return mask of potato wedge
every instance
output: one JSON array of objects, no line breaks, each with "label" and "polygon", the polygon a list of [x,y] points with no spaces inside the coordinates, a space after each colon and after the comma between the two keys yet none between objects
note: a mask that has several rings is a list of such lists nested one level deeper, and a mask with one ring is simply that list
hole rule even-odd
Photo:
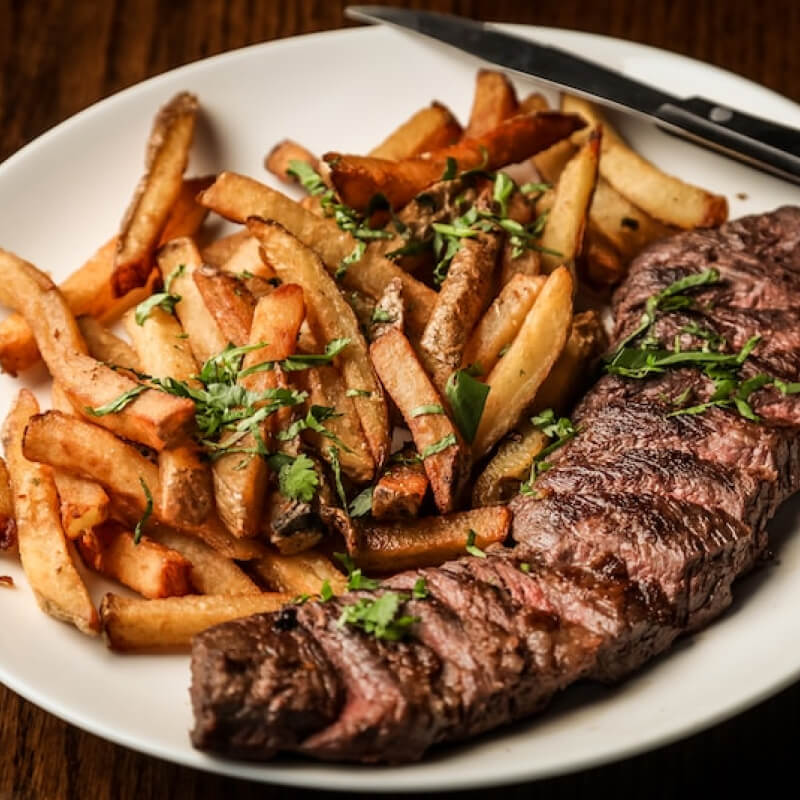
[{"label": "potato wedge", "polygon": [[386,523],[364,522],[356,521],[357,540],[350,554],[357,565],[368,572],[383,573],[438,565],[446,561],[466,554],[466,547],[470,530],[475,532],[475,546],[483,549],[506,538],[510,526],[511,516],[509,509],[503,506],[495,506],[441,516]]},{"label": "potato wedge", "polygon": [[504,350],[511,344],[546,280],[544,276],[530,276],[516,273],[508,283],[504,286],[476,325],[463,352],[462,367],[476,366],[480,368],[482,374],[487,375],[494,367]]},{"label": "potato wedge", "polygon": [[282,279],[295,281],[302,286],[308,306],[309,321],[318,337],[326,342],[341,338],[349,339],[349,345],[336,359],[348,389],[368,392],[368,395],[358,395],[352,398],[372,455],[377,466],[381,465],[388,453],[389,443],[388,413],[382,391],[369,360],[366,344],[353,311],[343,297],[334,281],[324,268],[318,256],[277,223],[272,223],[257,219],[249,219],[248,227],[261,243],[265,256]]},{"label": "potato wedge", "polygon": [[219,330],[226,341],[241,347],[247,342],[255,308],[255,299],[240,279],[225,272],[204,266],[193,271],[192,277],[206,307],[214,319]]},{"label": "potato wedge", "polygon": [[[39,348],[50,373],[66,392],[78,413],[130,440],[137,441],[159,450],[169,444],[184,438],[193,423],[194,407],[190,401],[150,389],[142,390],[141,385],[86,355],[86,346],[73,316],[63,297],[48,276],[27,262],[0,249],[0,302],[22,313],[33,331]],[[92,410],[111,404],[117,404],[124,395],[133,398],[117,410],[100,413]]]},{"label": "potato wedge", "polygon": [[193,135],[198,108],[197,97],[182,91],[161,108],[154,121],[147,147],[145,174],[137,187],[132,201],[121,224],[111,282],[115,294],[120,297],[135,288],[144,285],[152,269],[152,255],[166,226],[170,211],[179,197]]},{"label": "potato wedge", "polygon": [[127,586],[146,598],[156,598],[187,595],[192,592],[190,577],[192,563],[179,553],[145,536],[136,544],[133,532],[113,520],[93,529],[83,532],[77,540],[77,548],[85,564],[92,569]]},{"label": "potato wedge", "polygon": [[559,356],[567,339],[572,318],[572,298],[573,282],[567,267],[558,267],[548,278],[527,315],[520,330],[505,355],[499,360],[485,382],[490,388],[473,446],[473,453],[476,459],[487,453],[494,444],[514,426],[531,402]]},{"label": "potato wedge", "polygon": [[197,202],[198,194],[208,188],[216,180],[216,175],[207,175],[183,180],[179,193],[167,216],[167,221],[160,237],[159,243],[164,244],[172,239],[187,236],[194,236],[200,229],[208,214],[208,209]]},{"label": "potato wedge", "polygon": [[368,155],[372,157],[393,160],[409,158],[443,147],[453,144],[459,139],[462,133],[461,126],[448,108],[434,101],[431,105],[418,111],[396,129],[379,145],[371,150]]},{"label": "potato wedge", "polygon": [[77,324],[88,349],[89,355],[96,360],[135,371],[141,371],[141,366],[135,351],[127,342],[119,338],[94,318],[86,315],[77,318]]},{"label": "potato wedge", "polygon": [[472,107],[469,122],[464,134],[464,138],[476,138],[495,128],[505,120],[518,113],[519,105],[514,87],[504,74],[494,70],[480,69],[477,73]]},{"label": "potato wedge", "polygon": [[[243,229],[222,237],[205,246],[202,251],[202,262],[219,269],[233,256],[240,246],[252,238],[247,230]],[[197,199],[207,210],[211,208],[204,200],[206,189],[198,195]]]},{"label": "potato wedge", "polygon": [[0,551],[6,551],[16,547],[17,540],[16,531],[16,525],[13,502],[13,494],[6,462],[0,457]]},{"label": "potato wedge", "polygon": [[519,102],[518,113],[532,113],[550,110],[550,106],[548,101],[540,92],[532,92]]},{"label": "potato wedge", "polygon": [[563,263],[574,272],[574,259],[580,254],[588,212],[596,183],[601,143],[601,133],[597,128],[574,157],[566,164],[556,187],[553,207],[550,211],[541,240],[541,263],[544,272],[549,273]]},{"label": "potato wedge", "polygon": [[297,182],[296,178],[288,172],[292,161],[301,161],[312,167],[315,171],[319,171],[319,160],[309,150],[293,140],[285,139],[274,146],[265,157],[264,165],[266,170],[284,182],[292,184]]},{"label": "potato wedge", "polygon": [[532,161],[542,179],[554,186],[558,181],[566,165],[575,155],[577,148],[570,139],[564,139],[534,155]]},{"label": "potato wedge", "polygon": [[278,611],[285,604],[291,601],[291,594],[263,593],[244,595],[192,595],[151,600],[124,597],[109,593],[102,600],[100,611],[105,637],[110,648],[121,651],[151,650],[189,647],[192,637],[206,629],[225,622],[259,613]]},{"label": "potato wedge", "polygon": [[[380,477],[373,489],[371,508],[372,517],[377,520],[400,519],[417,516],[429,484],[423,463],[407,463],[392,464]],[[406,455],[411,456],[410,449]]]},{"label": "potato wedge", "polygon": [[586,232],[583,251],[580,262],[581,264],[580,275],[592,286],[599,289],[614,286],[620,282],[626,275],[626,267],[620,254],[591,223]]},{"label": "potato wedge", "polygon": [[233,560],[224,556],[197,538],[163,526],[153,526],[148,535],[151,539],[181,554],[191,562],[191,584],[199,593],[225,595],[259,593],[260,589]]},{"label": "potato wedge", "polygon": [[248,235],[222,264],[220,269],[231,274],[243,276],[246,285],[250,288],[248,273],[253,276],[268,281],[273,281],[276,277],[275,271],[261,259],[260,245],[256,239],[248,234]]},{"label": "potato wedge", "polygon": [[446,414],[442,399],[418,359],[408,339],[399,331],[393,328],[371,344],[370,355],[376,370],[387,392],[399,409],[410,431],[418,452],[423,458],[423,463],[430,482],[436,504],[441,513],[448,513],[457,506],[469,469],[466,448],[450,418]]},{"label": "potato wedge", "polygon": [[628,146],[597,107],[585,100],[565,93],[562,97],[562,111],[579,114],[593,127],[602,126],[603,132],[602,155],[600,161],[600,173],[613,188],[649,215],[667,224],[686,229],[718,226],[728,218],[728,208],[726,198],[689,184],[663,172]]},{"label": "potato wedge", "polygon": [[214,492],[211,467],[197,446],[190,444],[160,451],[158,460],[159,476],[158,483],[162,518],[166,524],[179,525],[186,523],[193,525],[201,525],[207,520],[213,517],[215,509]]},{"label": "potato wedge", "polygon": [[453,258],[419,345],[419,350],[425,366],[440,394],[444,395],[447,382],[451,374],[460,367],[469,336],[489,303],[493,274],[498,260],[499,240],[496,236],[481,234],[477,237],[462,240],[460,248]]},{"label": "potato wedge", "polygon": [[327,581],[334,594],[340,594],[346,591],[347,579],[326,556],[313,550],[309,550],[293,555],[282,555],[271,550],[265,556],[250,563],[254,572],[271,590],[283,592],[292,597],[308,595],[313,596],[319,593],[323,582]]},{"label": "potato wedge", "polygon": [[[320,218],[281,193],[244,176],[226,172],[220,175],[214,185],[201,195],[200,202],[224,217],[242,223],[251,215],[278,222],[305,245],[318,253],[329,272],[335,274],[343,260],[353,252],[356,242],[350,234],[341,230],[331,218]],[[397,277],[402,280],[409,318],[409,330],[413,336],[418,336],[424,328],[437,294],[389,260],[367,248],[365,255],[358,261],[350,265],[341,280],[343,287],[359,291],[375,299],[379,298],[390,279]]]},{"label": "potato wedge", "polygon": [[[125,443],[106,430],[54,410],[35,417],[30,421],[25,432],[24,451],[26,458],[66,470],[101,484],[111,496],[120,515],[128,524],[134,524],[145,517],[149,503],[142,484],[147,486],[153,499],[152,522],[165,522],[164,513],[160,500],[158,468],[132,445]],[[198,526],[182,520],[180,529],[186,533],[197,536],[220,552],[230,557],[245,560],[259,556],[264,549],[255,542],[238,541],[231,537],[216,518],[211,518]]]},{"label": "potato wedge", "polygon": [[54,617],[71,623],[84,633],[93,635],[99,632],[99,619],[91,598],[73,562],[61,524],[58,496],[50,468],[27,459],[23,453],[23,438],[28,421],[40,411],[35,398],[30,391],[22,389],[3,425],[2,436],[14,498],[14,503],[20,559],[24,571],[40,607],[44,612]]},{"label": "potato wedge", "polygon": [[343,202],[360,211],[365,211],[374,195],[382,193],[394,209],[400,208],[427,187],[440,179],[444,173],[450,159],[454,159],[459,170],[467,170],[483,165],[489,170],[495,170],[508,164],[525,160],[537,152],[568,136],[585,125],[578,116],[553,112],[544,112],[512,117],[474,139],[463,139],[455,145],[430,152],[425,158],[420,157],[395,161],[327,152],[323,158],[329,164],[331,180]]}]

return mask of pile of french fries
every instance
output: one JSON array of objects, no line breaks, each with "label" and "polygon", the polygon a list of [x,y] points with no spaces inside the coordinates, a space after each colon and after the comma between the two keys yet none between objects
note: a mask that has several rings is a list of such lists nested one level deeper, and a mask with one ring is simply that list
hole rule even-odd
[{"label": "pile of french fries", "polygon": [[[13,376],[43,361],[53,380],[50,410],[42,410],[32,392],[22,388],[2,428],[5,462],[0,458],[0,552],[19,559],[42,610],[90,635],[103,632],[112,648],[129,651],[186,646],[194,634],[215,623],[345,591],[349,580],[332,556],[375,575],[434,564],[506,539],[511,520],[504,502],[517,491],[549,439],[529,419],[547,407],[565,412],[580,392],[606,342],[598,309],[575,313],[575,300],[589,286],[594,297],[623,279],[628,261],[647,244],[675,230],[720,224],[728,214],[725,199],[666,175],[629,148],[594,106],[567,95],[556,112],[537,93],[520,101],[508,80],[498,72],[480,71],[467,127],[439,102],[419,111],[367,155],[327,154],[321,160],[294,141],[281,142],[266,156],[266,169],[283,182],[302,181],[312,192],[299,202],[253,178],[228,172],[201,178],[185,178],[199,106],[196,97],[182,92],[158,112],[146,151],[145,172],[118,232],[58,287],[42,269],[0,249],[0,302],[14,312],[0,324],[0,364]],[[97,610],[77,562],[131,590],[106,595]],[[205,219],[210,212],[239,225],[235,232],[209,242]],[[109,329],[121,321],[127,340]]]}]

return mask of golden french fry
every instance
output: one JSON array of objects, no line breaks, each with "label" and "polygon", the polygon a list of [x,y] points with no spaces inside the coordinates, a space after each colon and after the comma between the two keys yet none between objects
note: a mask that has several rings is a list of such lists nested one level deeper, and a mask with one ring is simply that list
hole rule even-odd
[{"label": "golden french fry", "polygon": [[240,279],[225,272],[204,266],[193,271],[192,277],[206,307],[215,321],[217,326],[225,340],[237,346],[243,346],[247,341],[253,318],[255,299]]},{"label": "golden french fry", "polygon": [[109,647],[121,651],[145,650],[188,647],[193,636],[206,629],[225,622],[259,613],[276,611],[291,600],[291,595],[275,593],[224,595],[191,595],[150,600],[124,597],[109,593],[103,599],[100,610],[104,633]]},{"label": "golden french fry", "polygon": [[462,133],[461,126],[448,108],[434,101],[430,106],[423,108],[396,129],[379,145],[371,150],[368,155],[372,157],[393,160],[399,160],[412,157],[453,144],[459,139]]},{"label": "golden french fry", "polygon": [[319,160],[307,149],[295,141],[288,139],[284,139],[273,147],[265,158],[264,167],[271,173],[281,180],[287,183],[296,183],[296,178],[288,172],[292,161],[298,161],[306,163],[316,171],[319,171]]},{"label": "golden french fry", "polygon": [[312,596],[319,593],[322,585],[326,580],[335,595],[346,592],[347,579],[326,556],[313,550],[309,550],[292,555],[284,555],[270,550],[261,558],[254,561],[250,565],[257,576],[272,590],[285,593],[291,597],[307,595]]},{"label": "golden french fry", "polygon": [[318,338],[327,342],[335,339],[346,338],[350,343],[336,359],[348,389],[370,393],[354,396],[353,401],[372,455],[376,465],[380,466],[388,453],[389,443],[388,413],[382,390],[370,363],[366,343],[353,312],[317,255],[277,223],[250,218],[247,226],[259,240],[267,259],[282,279],[295,281],[302,286],[308,306],[309,322]]},{"label": "golden french fry", "polygon": [[178,447],[164,450],[159,453],[159,489],[162,518],[167,524],[178,525],[185,523],[200,525],[213,516],[215,507],[211,469],[207,460],[196,445],[188,444]]},{"label": "golden french fry", "polygon": [[163,526],[155,526],[147,533],[150,538],[186,557],[191,563],[191,584],[200,594],[218,594],[222,595],[259,593],[260,589],[233,560],[224,556],[197,538]]},{"label": "golden french fry", "polygon": [[179,196],[193,135],[198,106],[197,97],[182,91],[160,109],[154,121],[147,147],[145,173],[136,190],[121,225],[111,282],[115,295],[120,296],[137,287],[145,284],[152,269],[152,254],[159,242],[159,238],[166,224],[171,210]]},{"label": "golden french fry", "polygon": [[[201,195],[200,202],[224,217],[242,223],[252,215],[276,221],[319,255],[329,272],[336,274],[343,260],[354,252],[356,241],[349,233],[341,230],[332,218],[321,218],[279,192],[255,181],[235,173],[223,172],[212,186]],[[349,265],[341,281],[344,288],[357,290],[376,300],[380,297],[387,283],[396,277],[401,279],[407,306],[411,336],[418,336],[424,328],[437,294],[386,258],[368,248],[361,259]]]},{"label": "golden french fry", "polygon": [[417,516],[429,484],[423,464],[419,463],[398,463],[390,466],[380,477],[373,489],[371,511],[373,518],[378,520],[391,519],[400,519]]},{"label": "golden french fry", "polygon": [[581,250],[588,211],[596,182],[602,134],[596,129],[574,157],[566,164],[556,187],[554,200],[541,240],[541,261],[544,272],[552,272],[558,265],[565,264],[574,272],[574,260]]},{"label": "golden french fry", "polygon": [[[202,251],[202,262],[219,269],[234,255],[240,246],[252,238],[247,230],[243,229],[222,237],[204,247]],[[197,198],[199,203],[208,210],[212,207],[204,201],[206,189]]]},{"label": "golden french fry", "polygon": [[334,153],[325,153],[324,160],[329,164],[331,181],[345,204],[363,212],[377,193],[383,194],[393,208],[400,208],[427,187],[440,179],[448,165],[448,159],[454,159],[460,171],[483,166],[488,170],[495,170],[508,164],[520,162],[585,126],[578,116],[554,112],[513,116],[492,129],[475,138],[463,139],[457,144],[431,152],[425,158],[419,157],[395,161]]},{"label": "golden french fry", "polygon": [[[519,105],[513,85],[503,73],[493,70],[480,69],[477,74],[472,107],[469,122],[464,134],[465,138],[475,138],[495,128],[505,120],[518,113]],[[536,112],[540,109],[530,109]]]},{"label": "golden french fry", "polygon": [[269,281],[276,278],[275,271],[261,259],[260,245],[257,240],[248,234],[238,246],[222,264],[220,268],[224,271],[233,274],[243,276],[246,285],[249,285],[247,275]]},{"label": "golden french fry", "polygon": [[602,152],[600,162],[600,174],[621,194],[645,212],[665,223],[687,229],[716,226],[727,220],[728,210],[726,198],[689,184],[663,172],[628,146],[596,106],[580,98],[565,93],[562,97],[562,110],[580,115],[593,127],[602,126],[603,132]]},{"label": "golden french fry", "polygon": [[499,360],[485,382],[490,388],[473,446],[474,458],[480,458],[509,430],[513,427],[533,400],[537,391],[559,356],[566,342],[572,317],[572,298],[573,282],[569,271],[564,267],[558,267],[548,278],[527,315],[520,330],[505,355]]},{"label": "golden french fry", "polygon": [[[152,498],[152,522],[165,522],[164,513],[160,500],[158,467],[131,445],[124,442],[106,430],[55,411],[50,411],[32,418],[25,431],[24,450],[26,458],[66,470],[101,484],[112,497],[116,509],[127,523],[134,524],[147,515],[150,503],[144,485]],[[245,560],[259,556],[264,549],[255,542],[239,541],[231,537],[216,518],[211,518],[198,525],[181,520],[180,529],[185,533],[197,536],[220,552],[230,557]]]},{"label": "golden french fry", "polygon": [[194,236],[201,227],[208,214],[208,210],[197,202],[197,195],[210,186],[216,178],[214,174],[183,180],[178,196],[171,208],[168,215],[166,224],[161,234],[159,243],[163,244],[175,238],[186,236]]},{"label": "golden french fry", "polygon": [[442,399],[420,363],[411,345],[404,335],[393,328],[371,344],[370,355],[383,385],[405,419],[428,476],[437,506],[442,513],[447,513],[456,507],[468,473],[468,455],[455,427],[445,412]]},{"label": "golden french fry", "polygon": [[[39,349],[50,373],[66,392],[78,413],[130,440],[137,441],[159,450],[168,444],[184,438],[193,422],[195,405],[189,400],[172,396],[150,389],[142,389],[141,385],[86,355],[86,346],[73,316],[63,297],[48,276],[29,263],[0,249],[0,302],[20,312],[33,330]],[[133,398],[116,411],[99,414],[91,411],[119,401],[126,394]]]},{"label": "golden french fry", "polygon": [[77,318],[77,324],[91,356],[99,361],[137,371],[141,369],[137,355],[133,348],[125,341],[119,338],[94,318],[85,315]]},{"label": "golden french fry", "polygon": [[493,369],[505,348],[509,347],[545,282],[546,277],[515,274],[501,290],[475,327],[463,353],[462,366],[477,366],[485,376]]},{"label": "golden french fry", "polygon": [[503,506],[494,506],[441,516],[421,518],[390,523],[357,522],[357,540],[350,553],[356,564],[368,572],[384,573],[436,565],[465,554],[470,530],[475,532],[474,546],[482,549],[496,542],[504,541],[508,533],[511,517],[509,509]]},{"label": "golden french fry", "polygon": [[5,461],[0,457],[0,551],[6,551],[15,547],[17,542],[16,529],[13,501],[13,493],[10,482],[10,478]]},{"label": "golden french fry", "polygon": [[151,598],[178,596],[189,594],[192,590],[190,579],[192,563],[179,553],[143,536],[137,544],[134,534],[118,523],[111,521],[93,529],[83,532],[76,542],[78,550],[85,564],[92,569],[129,587],[144,597]]},{"label": "golden french fry", "polygon": [[518,113],[530,113],[550,110],[550,106],[548,100],[540,93],[536,92],[532,92],[522,99],[519,103]]},{"label": "golden french fry", "polygon": [[566,165],[575,155],[577,148],[570,139],[564,139],[534,155],[531,159],[542,179],[552,185],[557,183]]},{"label": "golden french fry", "polygon": [[29,421],[39,410],[35,397],[30,391],[23,389],[19,394],[3,426],[2,436],[14,498],[14,504],[20,557],[23,569],[41,609],[51,616],[72,623],[82,632],[93,635],[99,631],[98,615],[87,590],[73,562],[61,524],[58,496],[51,471],[47,466],[28,460],[23,453],[23,437]]},{"label": "golden french fry", "polygon": [[440,394],[444,395],[447,382],[452,373],[459,368],[469,335],[489,302],[492,278],[498,258],[499,240],[496,236],[482,234],[477,237],[463,240],[460,248],[453,258],[428,322],[420,341],[419,350],[425,366]]}]

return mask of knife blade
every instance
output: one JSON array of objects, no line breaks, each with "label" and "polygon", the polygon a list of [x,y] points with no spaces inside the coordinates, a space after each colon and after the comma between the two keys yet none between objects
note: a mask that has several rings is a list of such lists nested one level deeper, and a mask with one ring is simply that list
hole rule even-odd
[{"label": "knife blade", "polygon": [[484,23],[446,14],[381,6],[349,6],[345,15],[357,21],[386,24],[434,39],[511,71],[528,76],[603,104],[655,121],[660,128],[759,169],[800,184],[800,130],[742,112],[729,106],[699,97],[681,98],[647,85],[600,64],[589,61],[559,48],[539,43],[503,32]]}]

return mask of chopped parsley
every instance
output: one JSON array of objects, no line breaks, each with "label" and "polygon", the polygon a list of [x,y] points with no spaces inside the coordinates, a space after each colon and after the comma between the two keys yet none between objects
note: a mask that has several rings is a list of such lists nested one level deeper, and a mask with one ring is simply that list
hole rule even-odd
[{"label": "chopped parsley", "polygon": [[[278,467],[278,483],[281,494],[288,498],[306,503],[312,500],[319,485],[319,476],[315,468],[314,462],[305,454],[301,454],[294,458],[286,456],[284,462]],[[271,464],[275,462],[270,458]]]},{"label": "chopped parsley", "polygon": [[425,415],[441,415],[445,414],[444,408],[439,404],[425,404],[418,406],[411,410],[410,415],[413,418]]},{"label": "chopped parsley", "polygon": [[85,410],[91,416],[98,417],[120,412],[141,393],[147,390],[147,386],[142,384],[138,384],[118,397],[108,403],[96,408],[86,407]]},{"label": "chopped parsley", "polygon": [[372,397],[372,392],[368,390],[355,388],[351,388],[346,391],[346,397]]},{"label": "chopped parsley", "polygon": [[527,562],[520,562],[519,564],[519,568],[523,573],[528,574],[530,573],[531,569],[531,564]]},{"label": "chopped parsley", "polygon": [[180,295],[171,294],[171,288],[173,281],[185,272],[185,264],[179,264],[169,275],[165,280],[164,291],[153,294],[145,300],[138,304],[135,311],[135,321],[141,327],[154,308],[159,307],[169,314],[173,314],[175,306],[181,299]]},{"label": "chopped parsley", "polygon": [[343,566],[347,573],[348,578],[347,587],[348,591],[362,590],[367,591],[373,591],[381,585],[381,581],[364,576],[361,569],[356,567],[350,556],[346,553],[336,552],[334,556]]},{"label": "chopped parsley", "polygon": [[[265,361],[247,368],[238,373],[238,377],[243,378],[256,373],[273,370],[277,363],[283,370],[288,372],[305,370],[311,367],[330,364],[336,356],[343,352],[350,343],[350,338],[338,338],[332,340],[327,344],[323,353],[298,353],[278,361]],[[251,349],[257,349],[265,345],[259,344],[254,346],[245,346]]]},{"label": "chopped parsley", "polygon": [[347,512],[348,506],[346,494],[343,485],[341,467],[339,457],[339,451],[337,447],[331,445],[327,450],[331,468],[333,472],[336,491],[342,507]]},{"label": "chopped parsley", "polygon": [[440,453],[448,448],[457,444],[456,434],[450,433],[438,441],[424,448],[420,456],[421,460]]},{"label": "chopped parsley", "polygon": [[472,528],[468,532],[465,549],[467,553],[475,557],[482,558],[486,558],[485,552],[475,545],[477,534]]},{"label": "chopped parsley", "polygon": [[134,544],[138,545],[141,539],[143,533],[143,529],[153,512],[154,503],[152,493],[144,480],[140,475],[139,480],[145,496],[146,504],[142,517],[137,522],[134,531]]},{"label": "chopped parsley", "polygon": [[322,583],[320,587],[320,602],[328,602],[334,597],[334,593],[327,578]]},{"label": "chopped parsley", "polygon": [[395,317],[391,313],[386,310],[379,308],[375,308],[371,318],[373,323],[390,323],[395,321]]},{"label": "chopped parsley", "polygon": [[352,452],[351,448],[344,444],[339,437],[322,424],[325,420],[341,416],[332,407],[312,405],[309,409],[305,417],[295,420],[288,427],[277,434],[277,438],[281,441],[291,440],[305,430],[310,430],[332,441],[340,448],[347,452]]},{"label": "chopped parsley", "polygon": [[376,597],[362,597],[355,603],[344,606],[337,624],[341,627],[351,625],[378,639],[390,641],[399,641],[408,635],[411,628],[421,618],[400,613],[402,605],[411,598],[409,594],[390,591]]},{"label": "chopped parsley", "polygon": [[418,600],[427,599],[428,595],[426,580],[424,577],[420,577],[416,580],[412,590],[412,599]]},{"label": "chopped parsley", "polygon": [[364,516],[371,513],[373,493],[375,488],[371,486],[366,488],[356,496],[350,503],[348,507],[348,512],[350,516],[356,518]]},{"label": "chopped parsley", "polygon": [[476,380],[471,369],[460,369],[451,374],[447,382],[445,391],[453,414],[453,420],[468,443],[474,440],[484,409],[490,388],[487,384]]},{"label": "chopped parsley", "polygon": [[531,418],[531,424],[553,441],[536,454],[532,461],[528,480],[521,485],[520,492],[527,495],[535,495],[533,484],[538,476],[549,469],[552,465],[545,459],[575,436],[579,431],[568,418],[564,417],[557,418],[552,408],[546,410]]}]

